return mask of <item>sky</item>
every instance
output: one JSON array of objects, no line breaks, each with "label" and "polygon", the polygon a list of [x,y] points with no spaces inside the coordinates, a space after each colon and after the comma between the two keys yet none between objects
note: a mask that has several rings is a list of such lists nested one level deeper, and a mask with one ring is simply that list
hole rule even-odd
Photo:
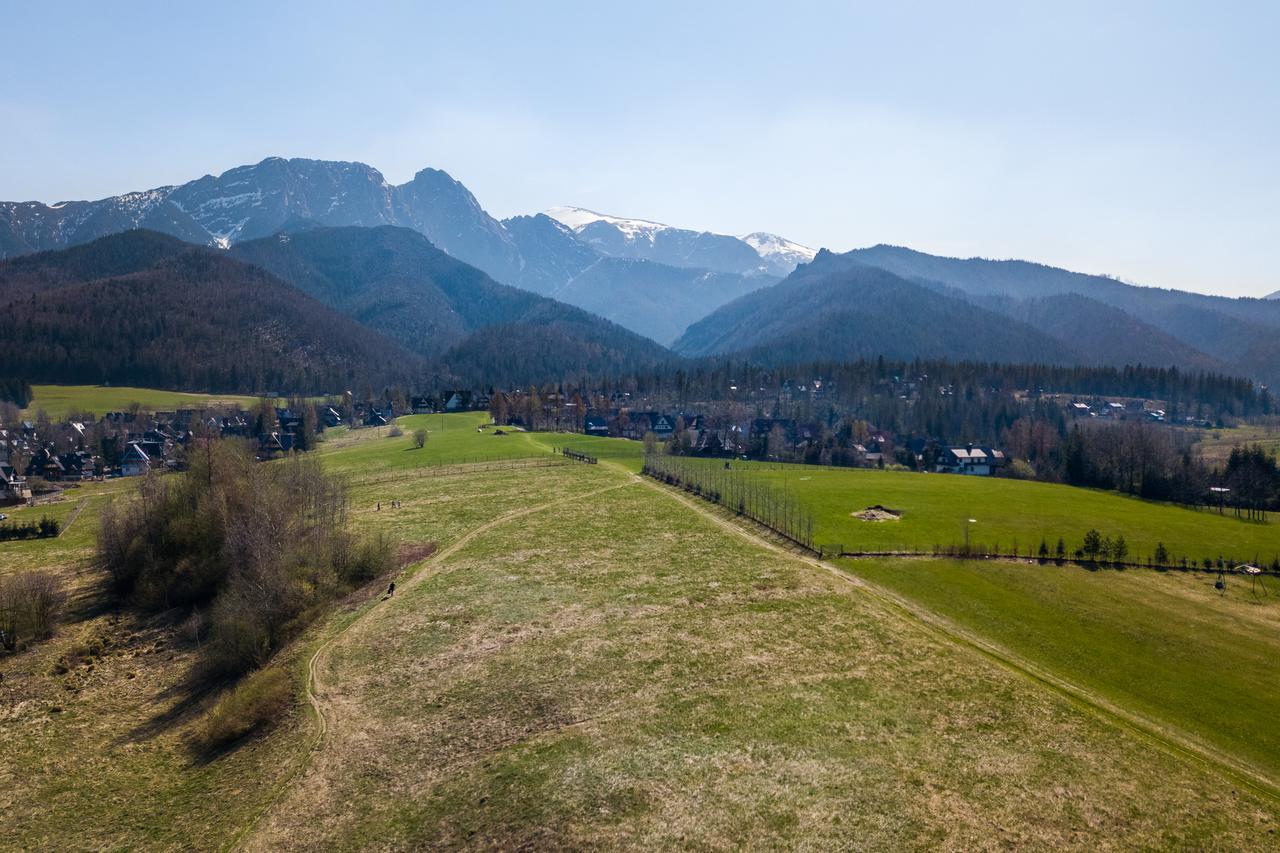
[{"label": "sky", "polygon": [[184,181],[272,156],[359,160],[400,184],[426,165],[443,169],[464,183],[498,218],[567,204],[728,234],[767,230],[812,246],[843,250],[885,242],[949,256],[1027,259],[1144,284],[1232,295],[1263,295],[1280,289],[1280,76],[1280,3],[897,3],[667,2],[270,3],[68,2],[29,4],[1,0],[0,199],[47,201],[93,198]]}]

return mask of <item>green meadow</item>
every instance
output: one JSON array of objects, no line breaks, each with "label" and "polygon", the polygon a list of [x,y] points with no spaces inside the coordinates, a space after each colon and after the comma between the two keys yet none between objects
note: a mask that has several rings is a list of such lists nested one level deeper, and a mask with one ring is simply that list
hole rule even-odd
[{"label": "green meadow", "polygon": [[1231,576],[1221,594],[1214,586],[1216,576],[1179,571],[1099,570],[1032,562],[857,559],[839,561],[844,570],[886,588],[1122,708],[1189,736],[1276,780],[1280,780],[1280,727],[1275,724],[1280,702],[1280,583],[1273,577],[1258,582]]},{"label": "green meadow", "polygon": [[109,411],[125,411],[135,402],[149,410],[174,410],[180,408],[224,406],[251,407],[258,398],[234,395],[212,395],[120,386],[83,386],[37,385],[33,387],[33,397],[27,409],[23,411],[24,416],[34,417],[38,411],[44,411],[52,419],[64,417],[71,412],[90,412],[100,417]]},{"label": "green meadow", "polygon": [[[843,544],[848,551],[924,551],[969,540],[1008,552],[1034,553],[1043,539],[1052,551],[1061,536],[1069,554],[1081,545],[1085,533],[1092,527],[1109,537],[1124,536],[1132,558],[1146,559],[1162,541],[1174,560],[1184,556],[1195,562],[1217,556],[1268,563],[1280,556],[1280,516],[1258,523],[1207,510],[1194,510],[1103,491],[1036,482],[968,476],[792,465],[768,465],[734,462],[733,466],[792,494],[812,513],[815,542]],[[856,514],[877,504],[901,513],[897,521],[863,521]]]},{"label": "green meadow", "polygon": [[[392,426],[328,430],[319,450],[332,469],[356,478],[447,465],[469,464],[552,456],[551,446],[540,441],[535,435],[510,428],[496,429],[490,426],[487,413],[470,412],[440,415],[410,415],[397,418],[394,429],[403,434],[394,436]],[[419,429],[427,430],[426,441],[420,449],[415,445],[414,434]]]}]

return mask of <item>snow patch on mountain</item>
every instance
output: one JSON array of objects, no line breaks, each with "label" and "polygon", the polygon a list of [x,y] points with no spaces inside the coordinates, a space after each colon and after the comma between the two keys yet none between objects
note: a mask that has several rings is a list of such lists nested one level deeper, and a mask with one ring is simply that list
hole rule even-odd
[{"label": "snow patch on mountain", "polygon": [[811,261],[818,254],[816,250],[774,234],[763,232],[755,232],[738,237],[754,249],[764,258],[779,256],[789,259],[795,259],[795,263]]},{"label": "snow patch on mountain", "polygon": [[[558,206],[545,211],[545,215],[567,226],[577,233],[587,236],[586,229],[599,222],[615,227],[627,243],[654,246],[659,238],[687,235],[686,239],[702,237],[723,240],[739,240],[758,255],[761,261],[758,272],[784,278],[799,264],[811,261],[816,254],[816,250],[776,235],[764,232],[756,232],[739,237],[676,227],[648,220],[614,216],[575,206]],[[597,249],[608,252],[608,247],[597,240],[591,240]]]},{"label": "snow patch on mountain", "polygon": [[643,239],[652,243],[657,233],[666,230],[682,230],[660,223],[639,219],[611,216],[582,208],[567,206],[561,206],[548,209],[545,214],[577,231],[594,222],[605,222],[617,228],[630,240]]}]

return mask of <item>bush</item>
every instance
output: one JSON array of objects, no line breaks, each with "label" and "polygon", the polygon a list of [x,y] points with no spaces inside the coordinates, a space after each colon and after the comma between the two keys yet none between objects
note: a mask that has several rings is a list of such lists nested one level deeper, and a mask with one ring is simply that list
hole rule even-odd
[{"label": "bush", "polygon": [[1021,459],[1015,459],[1007,465],[1002,473],[1005,477],[1022,480],[1035,480],[1037,475],[1036,469],[1027,460]]},{"label": "bush", "polygon": [[403,429],[397,424],[393,424],[388,432],[388,437],[400,437],[404,435]]},{"label": "bush", "polygon": [[414,446],[418,449],[422,449],[425,445],[427,441],[427,430],[420,428],[414,431],[413,436]]},{"label": "bush", "polygon": [[1157,543],[1153,558],[1156,565],[1161,567],[1169,563],[1169,552],[1162,541]]},{"label": "bush", "polygon": [[38,570],[31,570],[0,578],[0,646],[7,650],[14,650],[21,639],[44,639],[52,633],[65,603],[65,593],[57,576],[50,572]]},{"label": "bush", "polygon": [[253,673],[219,700],[206,717],[197,735],[197,746],[207,753],[221,750],[252,733],[270,728],[281,720],[293,704],[293,688],[285,671],[279,667],[272,667]]},{"label": "bush", "polygon": [[42,517],[38,522],[34,521],[21,524],[16,523],[0,524],[0,541],[43,538],[57,538],[61,529],[59,520]]}]

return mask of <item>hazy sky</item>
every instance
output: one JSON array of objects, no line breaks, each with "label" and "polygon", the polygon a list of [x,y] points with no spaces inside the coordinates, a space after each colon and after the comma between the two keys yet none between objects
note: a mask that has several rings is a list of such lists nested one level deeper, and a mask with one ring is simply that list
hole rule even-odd
[{"label": "hazy sky", "polygon": [[948,255],[1025,258],[1144,283],[1239,295],[1260,295],[1280,288],[1280,3],[937,3],[306,3],[29,3],[0,0],[0,199],[86,199],[183,181],[274,155],[365,161],[398,184],[428,164],[451,172],[497,217],[567,204],[729,233],[765,230],[837,251],[886,241]]}]

